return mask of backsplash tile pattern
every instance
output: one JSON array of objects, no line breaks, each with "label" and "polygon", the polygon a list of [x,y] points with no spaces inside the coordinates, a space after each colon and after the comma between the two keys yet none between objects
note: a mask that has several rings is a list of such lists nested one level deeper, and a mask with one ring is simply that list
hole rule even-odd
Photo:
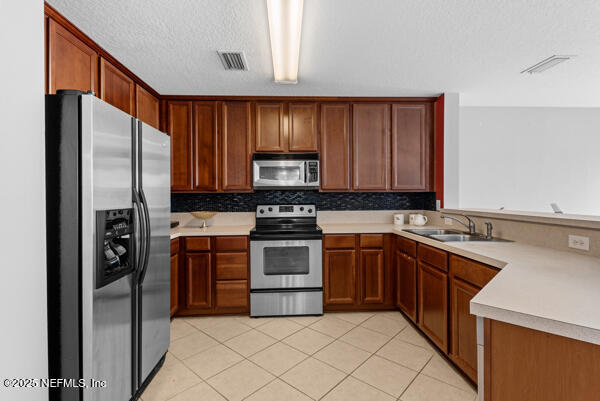
[{"label": "backsplash tile pattern", "polygon": [[230,212],[254,212],[258,204],[316,204],[319,210],[435,210],[435,192],[421,193],[389,193],[367,192],[333,193],[324,193],[316,191],[289,191],[272,190],[268,191],[258,191],[254,193],[227,193],[205,194],[185,194],[171,193],[171,212],[207,211]]}]

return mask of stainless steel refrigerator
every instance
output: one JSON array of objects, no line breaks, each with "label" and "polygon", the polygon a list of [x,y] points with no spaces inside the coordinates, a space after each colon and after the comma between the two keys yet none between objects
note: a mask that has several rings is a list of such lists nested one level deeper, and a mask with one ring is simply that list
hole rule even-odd
[{"label": "stainless steel refrigerator", "polygon": [[77,401],[126,401],[137,398],[161,366],[169,344],[170,268],[170,141],[168,136],[92,95],[74,91],[60,91],[55,95],[46,95],[46,175],[49,377],[66,380],[50,390],[50,400]]}]

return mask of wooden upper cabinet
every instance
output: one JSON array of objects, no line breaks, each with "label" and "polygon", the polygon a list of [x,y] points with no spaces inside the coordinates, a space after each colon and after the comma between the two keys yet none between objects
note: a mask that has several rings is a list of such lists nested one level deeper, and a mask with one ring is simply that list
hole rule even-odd
[{"label": "wooden upper cabinet", "polygon": [[320,121],[321,125],[321,190],[326,191],[346,191],[350,190],[350,121],[350,105],[346,103],[338,103],[332,104],[324,103],[320,105],[321,113]]},{"label": "wooden upper cabinet", "polygon": [[255,109],[256,117],[256,152],[284,152],[288,150],[284,121],[284,103],[276,103],[258,102]]},{"label": "wooden upper cabinet", "polygon": [[223,191],[228,191],[247,192],[252,190],[251,179],[251,162],[252,146],[251,123],[251,103],[238,101],[222,102],[221,123],[222,156],[221,169],[222,175],[221,179]]},{"label": "wooden upper cabinet", "polygon": [[192,168],[192,102],[182,101],[169,101],[168,106],[168,132],[171,138],[171,189],[175,191],[185,190],[191,190],[193,185]]},{"label": "wooden upper cabinet", "polygon": [[48,69],[47,76],[49,94],[55,94],[57,90],[66,89],[73,89],[85,92],[90,90],[96,92],[98,84],[98,53],[91,48],[51,18],[50,17],[48,31]]},{"label": "wooden upper cabinet", "polygon": [[430,149],[432,132],[431,115],[431,104],[392,104],[392,152],[392,181],[391,186],[392,190],[412,190],[423,191],[430,189]]},{"label": "wooden upper cabinet", "polygon": [[102,57],[100,59],[100,98],[105,101],[131,115],[134,115],[135,109],[135,84],[133,80]]},{"label": "wooden upper cabinet", "polygon": [[360,191],[384,191],[390,188],[389,174],[390,170],[390,105],[375,103],[359,103],[353,105],[353,189]]},{"label": "wooden upper cabinet", "polygon": [[288,122],[289,120],[289,152],[314,152],[318,151],[318,146],[317,103],[289,103]]},{"label": "wooden upper cabinet", "polygon": [[136,111],[135,115],[138,119],[159,130],[159,99],[157,98],[141,86],[136,84],[135,86],[136,90]]},{"label": "wooden upper cabinet", "polygon": [[193,142],[194,150],[193,154],[194,168],[193,172],[194,180],[193,189],[201,191],[217,191],[218,187],[218,162],[217,103],[215,102],[195,102],[193,105]]}]

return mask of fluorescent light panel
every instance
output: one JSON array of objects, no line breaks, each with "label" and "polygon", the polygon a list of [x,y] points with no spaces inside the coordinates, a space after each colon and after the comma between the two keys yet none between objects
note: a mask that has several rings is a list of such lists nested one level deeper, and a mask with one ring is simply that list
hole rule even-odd
[{"label": "fluorescent light panel", "polygon": [[523,73],[530,73],[530,74],[543,72],[557,65],[574,57],[574,55],[554,55],[549,57],[534,65],[520,72]]},{"label": "fluorescent light panel", "polygon": [[303,7],[303,0],[267,0],[267,4],[273,65],[275,82],[283,84],[296,84],[298,81],[298,69]]}]

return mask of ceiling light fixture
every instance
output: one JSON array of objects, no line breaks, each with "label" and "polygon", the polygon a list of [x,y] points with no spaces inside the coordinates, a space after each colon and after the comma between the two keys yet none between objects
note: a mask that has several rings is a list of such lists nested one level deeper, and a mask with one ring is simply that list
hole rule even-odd
[{"label": "ceiling light fixture", "polygon": [[282,84],[296,84],[298,81],[298,71],[301,31],[303,10],[303,0],[267,0],[267,4],[273,65],[275,82]]},{"label": "ceiling light fixture", "polygon": [[523,73],[527,73],[531,74],[543,72],[557,65],[574,57],[574,55],[554,55],[549,57],[530,67],[520,72]]}]

